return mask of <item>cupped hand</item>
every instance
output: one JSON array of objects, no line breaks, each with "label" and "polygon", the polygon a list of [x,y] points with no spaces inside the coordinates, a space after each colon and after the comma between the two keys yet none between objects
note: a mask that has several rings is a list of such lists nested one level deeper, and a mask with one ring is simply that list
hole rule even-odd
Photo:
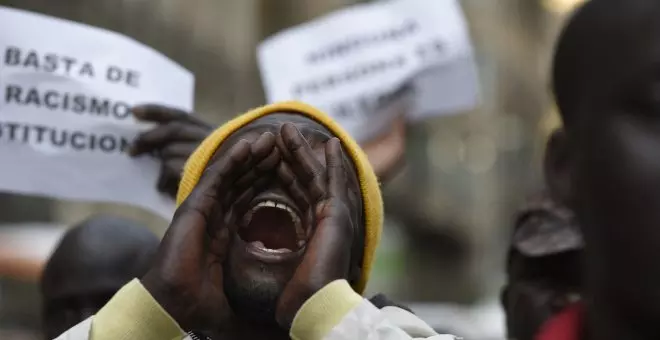
[{"label": "cupped hand", "polygon": [[173,219],[162,241],[153,266],[143,278],[142,283],[157,301],[179,324],[183,329],[202,331],[207,330],[216,331],[226,326],[231,317],[232,313],[223,290],[223,272],[222,268],[234,230],[233,216],[240,215],[252,198],[272,178],[258,175],[259,171],[272,172],[280,161],[280,154],[275,145],[275,135],[266,132],[255,142],[251,144],[244,140],[239,141],[227,152],[217,156],[205,170],[199,182],[188,197],[175,212]]},{"label": "cupped hand", "polygon": [[329,139],[325,146],[326,167],[316,159],[312,150],[298,129],[293,124],[284,124],[281,131],[279,146],[287,159],[278,166],[279,177],[284,180],[285,185],[294,198],[302,202],[304,194],[313,213],[312,235],[306,246],[305,254],[293,277],[285,287],[278,301],[276,316],[279,325],[289,330],[296,314],[306,300],[323,287],[335,280],[347,278],[350,270],[351,251],[355,233],[355,225],[347,205],[347,176],[342,157],[341,142],[336,138]]}]

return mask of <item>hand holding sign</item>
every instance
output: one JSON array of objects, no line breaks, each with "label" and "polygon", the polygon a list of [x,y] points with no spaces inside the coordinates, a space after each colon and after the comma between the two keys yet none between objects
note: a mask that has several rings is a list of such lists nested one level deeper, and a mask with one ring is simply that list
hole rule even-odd
[{"label": "hand holding sign", "polygon": [[404,119],[400,117],[387,132],[385,132],[380,136],[361,145],[371,164],[378,178],[381,183],[387,183],[391,178],[395,176],[405,163],[404,157],[406,145],[406,127]]},{"label": "hand holding sign", "polygon": [[[193,77],[191,73],[152,49],[120,34],[56,18],[0,6],[0,129],[0,156],[4,161],[0,171],[0,190],[24,194],[83,201],[101,201],[138,205],[169,219],[174,211],[174,201],[155,190],[157,182],[163,191],[172,192],[173,173],[179,157],[191,149],[182,147],[182,138],[176,139],[176,143],[167,135],[165,144],[155,140],[160,131],[142,135],[138,154],[161,148],[166,156],[159,181],[159,163],[150,156],[130,158],[126,155],[132,140],[149,125],[135,121],[130,108],[138,102],[158,103],[190,112],[193,108]],[[188,124],[195,121],[178,118]]]},{"label": "hand holding sign", "polygon": [[161,163],[161,168],[157,186],[158,190],[175,198],[181,175],[186,161],[197,147],[212,130],[212,126],[182,110],[158,105],[142,105],[133,108],[132,112],[137,120],[159,124],[154,128],[139,135],[135,140],[130,150],[130,154],[134,157],[149,153],[155,153]]}]

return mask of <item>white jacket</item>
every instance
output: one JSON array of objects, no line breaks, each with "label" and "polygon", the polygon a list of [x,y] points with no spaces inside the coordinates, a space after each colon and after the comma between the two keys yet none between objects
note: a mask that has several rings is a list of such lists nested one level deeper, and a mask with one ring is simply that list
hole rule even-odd
[{"label": "white jacket", "polygon": [[[357,295],[343,279],[329,284],[307,301],[295,317],[290,334],[293,340],[401,340],[406,339],[455,340],[460,338],[450,335],[439,335],[425,323],[413,314],[398,307],[377,308],[367,300]],[[113,298],[97,315],[82,322],[60,336],[56,340],[191,340],[151,297],[138,281],[134,280],[116,294]],[[161,315],[139,315],[140,313],[159,314]],[[149,303],[156,304],[148,306],[144,305]]]}]

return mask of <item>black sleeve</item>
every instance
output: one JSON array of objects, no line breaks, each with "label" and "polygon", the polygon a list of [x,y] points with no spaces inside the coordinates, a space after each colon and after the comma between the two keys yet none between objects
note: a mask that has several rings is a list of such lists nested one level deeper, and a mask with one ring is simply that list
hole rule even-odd
[{"label": "black sleeve", "polygon": [[212,340],[211,337],[205,335],[198,332],[188,332],[188,334],[191,338],[193,340]]},{"label": "black sleeve", "polygon": [[401,304],[395,302],[391,300],[383,294],[378,294],[373,297],[369,300],[373,305],[380,309],[384,308],[389,306],[396,307],[403,309],[409,312],[414,314],[414,312],[408,307]]}]

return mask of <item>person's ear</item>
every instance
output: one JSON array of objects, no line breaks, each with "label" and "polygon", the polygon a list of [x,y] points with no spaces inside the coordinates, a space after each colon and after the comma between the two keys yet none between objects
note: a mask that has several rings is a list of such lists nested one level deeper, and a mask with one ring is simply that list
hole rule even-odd
[{"label": "person's ear", "polygon": [[552,198],[559,203],[570,207],[572,199],[572,183],[571,179],[572,175],[574,159],[567,134],[563,128],[559,128],[552,133],[547,142],[544,163],[544,169],[546,184]]}]

